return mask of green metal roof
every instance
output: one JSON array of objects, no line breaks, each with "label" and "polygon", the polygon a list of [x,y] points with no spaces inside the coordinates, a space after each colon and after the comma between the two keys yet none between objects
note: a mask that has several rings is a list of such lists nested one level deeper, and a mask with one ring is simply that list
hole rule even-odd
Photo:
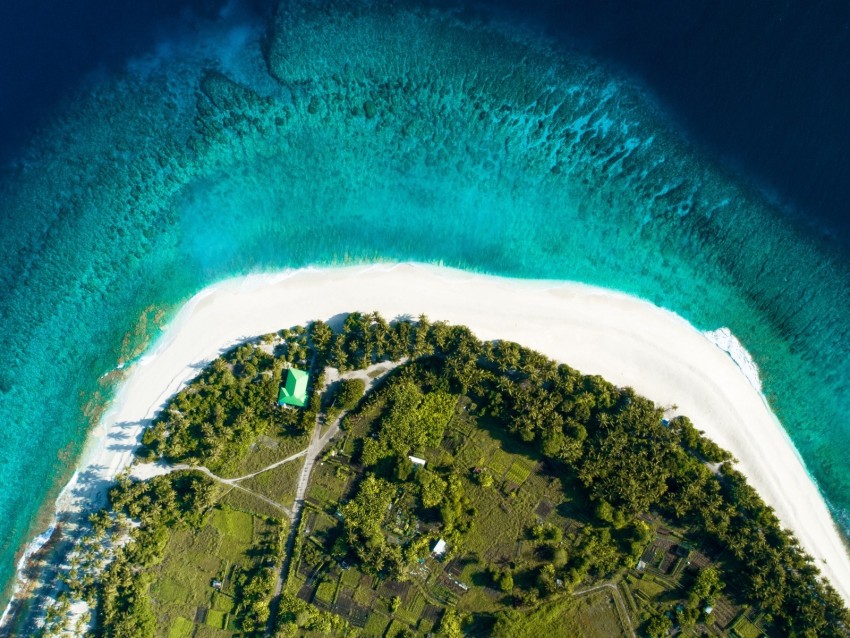
[{"label": "green metal roof", "polygon": [[287,404],[302,407],[306,404],[307,398],[307,389],[309,374],[305,371],[293,368],[289,368],[287,372],[285,383],[281,386],[278,399],[278,405]]}]

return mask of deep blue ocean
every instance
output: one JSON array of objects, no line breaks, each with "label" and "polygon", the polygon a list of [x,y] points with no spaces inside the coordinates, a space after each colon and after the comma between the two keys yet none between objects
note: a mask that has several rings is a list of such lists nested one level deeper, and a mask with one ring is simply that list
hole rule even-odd
[{"label": "deep blue ocean", "polygon": [[0,4],[0,473],[0,581],[13,574],[15,554],[33,531],[37,514],[72,470],[96,409],[114,388],[102,380],[155,325],[140,318],[171,313],[200,288],[232,274],[297,266],[392,260],[430,261],[493,274],[576,280],[639,295],[684,316],[702,330],[730,326],[758,362],[769,400],[845,530],[850,529],[850,470],[843,453],[850,445],[850,425],[845,412],[850,396],[850,161],[850,30],[850,5],[838,2],[750,2],[585,0],[570,2],[492,2],[486,10],[448,3],[287,2],[250,3],[82,0],[74,4],[37,1]]}]

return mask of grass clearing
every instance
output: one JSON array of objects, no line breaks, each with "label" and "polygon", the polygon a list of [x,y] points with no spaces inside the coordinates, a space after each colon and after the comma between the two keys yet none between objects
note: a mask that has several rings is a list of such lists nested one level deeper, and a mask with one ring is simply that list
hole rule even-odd
[{"label": "grass clearing", "polygon": [[664,592],[666,588],[645,575],[644,577],[636,581],[633,586],[634,589],[642,593],[646,596],[651,599]]},{"label": "grass clearing", "polygon": [[374,601],[375,595],[372,589],[364,586],[360,586],[354,593],[353,597],[354,601],[360,604],[365,605],[370,605]]},{"label": "grass clearing", "polygon": [[496,476],[501,478],[509,468],[511,466],[512,462],[510,455],[501,449],[496,449],[487,464],[488,468],[491,469]]},{"label": "grass clearing", "polygon": [[216,508],[213,512],[211,518],[212,525],[222,534],[230,537],[236,542],[242,544],[251,544],[254,535],[253,526],[253,516],[249,513],[225,507],[226,508]]},{"label": "grass clearing", "polygon": [[286,507],[291,507],[294,501],[297,484],[304,462],[304,456],[240,482],[242,487],[258,493]]},{"label": "grass clearing", "polygon": [[423,618],[419,623],[417,627],[420,634],[426,635],[430,634],[434,627],[434,623],[432,620]]},{"label": "grass clearing", "polygon": [[529,612],[509,611],[505,616],[506,620],[498,624],[494,630],[493,635],[499,638],[537,638],[548,635],[567,636],[580,636],[584,635],[582,631],[578,631],[573,620],[576,610],[576,601],[570,598],[566,598],[543,605]]},{"label": "grass clearing", "polygon": [[379,637],[383,637],[386,629],[390,621],[387,617],[382,614],[377,612],[370,613],[370,615],[364,629],[364,633],[366,636]]},{"label": "grass clearing", "polygon": [[263,517],[282,519],[286,516],[281,510],[265,502],[259,498],[249,493],[237,488],[233,488],[219,499],[219,503],[236,510],[249,511]]},{"label": "grass clearing", "polygon": [[229,631],[217,629],[204,625],[197,625],[194,632],[193,638],[228,638],[238,636],[241,634]]},{"label": "grass clearing", "polygon": [[504,620],[498,623],[492,635],[498,638],[538,638],[542,636],[565,636],[589,638],[621,638],[624,634],[611,594],[599,592],[578,599],[567,597],[542,605],[531,611],[509,611]]},{"label": "grass clearing", "polygon": [[347,495],[350,489],[352,476],[345,466],[341,465],[338,460],[317,463],[314,467],[307,492],[307,497],[320,505],[335,508],[339,501]]},{"label": "grass clearing", "polygon": [[186,587],[172,579],[167,579],[163,578],[152,585],[155,596],[165,601],[176,603],[181,603],[186,602],[188,595]]},{"label": "grass clearing", "polygon": [[587,638],[613,638],[624,636],[623,626],[612,594],[609,590],[602,590],[579,598],[575,616],[578,626],[582,627]]},{"label": "grass clearing", "polygon": [[404,635],[403,631],[404,632],[408,627],[404,624],[396,620],[392,620],[384,635],[385,638],[395,638],[400,635]]},{"label": "grass clearing", "polygon": [[764,634],[757,627],[744,616],[741,616],[734,624],[732,627],[733,634],[738,638],[759,638]]},{"label": "grass clearing", "polygon": [[[275,528],[264,518],[219,504],[209,513],[203,525],[198,530],[184,529],[172,529],[161,563],[153,569],[154,581],[150,591],[154,610],[158,617],[158,627],[170,629],[162,636],[232,636],[233,632],[225,629],[234,607],[233,575],[241,570],[247,571],[255,564],[250,551],[256,541]],[[215,580],[224,582],[223,591],[217,591],[212,585]],[[196,624],[188,619],[206,618],[205,624]]]},{"label": "grass clearing", "polygon": [[267,434],[258,437],[257,441],[252,445],[248,453],[240,461],[232,471],[222,475],[225,478],[235,478],[259,471],[306,448],[309,443],[309,435],[304,433],[294,434]]},{"label": "grass clearing", "polygon": [[425,608],[426,601],[420,593],[412,588],[413,595],[410,601],[396,611],[395,617],[398,618],[411,625],[416,625]]},{"label": "grass clearing", "polygon": [[227,621],[227,614],[223,612],[211,609],[207,613],[205,623],[207,626],[217,629],[225,629]]},{"label": "grass clearing", "polygon": [[168,633],[168,638],[189,638],[192,634],[194,627],[194,622],[182,617],[177,617],[173,622]]},{"label": "grass clearing", "polygon": [[337,585],[335,581],[326,581],[321,582],[317,588],[315,594],[315,598],[324,603],[330,606],[333,602]]},{"label": "grass clearing", "polygon": [[508,470],[505,478],[509,481],[518,485],[522,485],[527,480],[530,475],[532,470],[528,462],[523,459],[518,459],[513,462]]},{"label": "grass clearing", "polygon": [[212,608],[225,613],[229,613],[233,611],[235,604],[233,597],[223,594],[220,592],[214,592],[212,602]]},{"label": "grass clearing", "polygon": [[409,603],[405,605],[405,609],[411,613],[417,616],[421,615],[425,607],[426,602],[424,598],[421,594],[417,592]]},{"label": "grass clearing", "polygon": [[342,586],[347,587],[351,589],[355,589],[359,585],[361,577],[360,572],[355,569],[348,569],[343,571],[341,578],[341,582]]}]

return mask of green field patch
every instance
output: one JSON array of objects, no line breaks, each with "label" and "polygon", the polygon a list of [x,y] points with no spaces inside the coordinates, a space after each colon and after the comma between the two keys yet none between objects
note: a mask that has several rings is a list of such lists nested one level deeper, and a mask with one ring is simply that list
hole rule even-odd
[{"label": "green field patch", "polygon": [[187,587],[173,579],[169,578],[162,578],[154,583],[152,587],[153,593],[156,598],[164,602],[183,603],[187,601],[188,597]]},{"label": "green field patch", "polygon": [[317,512],[317,515],[312,524],[312,535],[316,536],[320,535],[336,526],[338,522],[336,518],[325,512]]},{"label": "green field patch", "polygon": [[334,494],[329,490],[323,486],[319,485],[314,485],[309,488],[308,497],[312,499],[317,503],[324,504],[331,504],[335,502]]},{"label": "green field patch", "polygon": [[343,571],[341,578],[342,585],[346,587],[351,589],[355,589],[359,585],[361,577],[360,572],[355,569],[348,569]]},{"label": "green field patch", "polygon": [[576,614],[571,618],[578,626],[583,628],[584,634],[589,638],[616,638],[624,635],[621,621],[611,591],[599,591],[580,598],[577,605]]},{"label": "green field patch", "polygon": [[498,638],[538,638],[542,636],[583,636],[587,638],[617,638],[624,635],[610,596],[593,594],[580,599],[566,598],[542,605],[530,612],[508,611],[497,624],[492,635]]},{"label": "green field patch", "polygon": [[159,603],[171,606],[176,606],[174,615],[194,617],[196,608],[209,602],[211,591],[211,580],[219,574],[222,562],[217,555],[220,535],[215,529],[207,525],[194,533],[189,530],[174,530],[168,541],[163,559],[156,572],[155,583],[151,589],[152,597]]},{"label": "green field patch", "polygon": [[320,583],[315,592],[315,598],[320,601],[328,605],[332,604],[336,590],[337,585],[335,581],[327,581],[327,580]]},{"label": "green field patch", "polygon": [[764,633],[744,616],[742,616],[736,621],[732,627],[732,634],[738,638],[760,638]]},{"label": "green field patch", "polygon": [[364,635],[372,637],[383,637],[386,629],[389,623],[389,619],[382,614],[373,611],[369,617],[364,628]]},{"label": "green field patch", "polygon": [[424,618],[420,620],[417,628],[420,634],[427,635],[433,630],[434,624],[431,620]]},{"label": "green field patch", "polygon": [[375,596],[374,592],[371,588],[364,586],[360,586],[354,593],[353,597],[354,601],[362,605],[369,606],[373,603]]},{"label": "green field patch", "polygon": [[405,624],[393,619],[389,626],[385,631],[384,638],[397,638],[395,637],[406,635],[405,632],[408,628]]},{"label": "green field patch", "polygon": [[486,467],[490,468],[497,477],[502,477],[511,465],[512,463],[512,459],[511,455],[501,449],[497,448],[488,462]]},{"label": "green field patch", "polygon": [[214,628],[206,625],[196,625],[195,633],[194,633],[193,638],[230,638],[235,636],[239,636],[239,634],[235,634],[231,631]]},{"label": "green field patch", "polygon": [[399,608],[395,613],[395,617],[411,625],[415,626],[419,619],[419,614],[413,613],[403,608]]},{"label": "green field patch", "polygon": [[408,603],[404,605],[404,609],[414,616],[419,617],[425,608],[426,602],[423,596],[417,592]]},{"label": "green field patch", "polygon": [[208,573],[218,573],[221,568],[222,562],[216,554],[196,553],[190,554],[190,559],[199,570]]},{"label": "green field patch", "polygon": [[357,437],[353,436],[351,433],[347,433],[343,442],[342,447],[342,453],[347,456],[351,456],[355,450],[355,442],[357,441]]},{"label": "green field patch", "polygon": [[172,623],[168,633],[168,638],[189,638],[192,634],[194,627],[194,622],[182,617],[177,617]]},{"label": "green field patch", "polygon": [[212,609],[226,613],[232,612],[235,605],[235,601],[232,597],[220,592],[214,592],[212,600]]},{"label": "green field patch", "polygon": [[636,581],[633,585],[634,589],[644,594],[647,598],[652,599],[666,590],[664,586],[647,577],[645,577]]},{"label": "green field patch", "polygon": [[245,545],[250,545],[253,539],[253,517],[251,514],[225,507],[226,508],[217,508],[212,512],[211,519],[211,524],[224,535],[230,537],[234,540]]},{"label": "green field patch", "polygon": [[[153,569],[154,582],[150,591],[161,628],[170,628],[177,622],[174,618],[196,618],[199,609],[208,609],[205,625],[195,625],[190,634],[195,638],[233,635],[224,628],[231,622],[235,607],[232,595],[234,574],[251,569],[254,564],[250,552],[255,536],[258,540],[275,528],[264,519],[227,507],[218,507],[210,512],[203,525],[197,529],[178,529],[171,532],[161,563]],[[223,581],[223,591],[217,591],[213,586],[215,581]]]},{"label": "green field patch", "polygon": [[307,493],[307,497],[321,503],[329,505],[336,503],[347,494],[351,475],[345,470],[338,472],[338,463],[326,463],[314,467]]},{"label": "green field patch", "polygon": [[286,515],[279,509],[265,502],[253,494],[240,489],[231,489],[220,498],[219,504],[224,507],[229,507],[235,510],[251,512],[262,518],[272,518],[280,520]]},{"label": "green field patch", "polygon": [[475,503],[479,513],[474,526],[466,539],[467,548],[492,561],[498,558],[513,559],[517,540],[523,536],[528,527],[536,521],[531,514],[514,501],[507,501],[493,488],[479,488],[475,495]]},{"label": "green field patch", "polygon": [[208,626],[217,629],[225,629],[227,622],[227,613],[212,609],[207,612],[205,623]]},{"label": "green field patch", "polygon": [[222,536],[221,545],[219,551],[219,555],[228,562],[237,562],[244,561],[245,557],[244,553],[247,548],[246,544],[228,536]]},{"label": "green field patch", "polygon": [[516,459],[509,468],[505,478],[509,481],[518,485],[522,485],[527,480],[531,473],[531,469],[526,461],[520,459]]},{"label": "green field patch", "polygon": [[304,461],[304,456],[269,470],[265,471],[258,475],[240,482],[243,487],[263,495],[275,502],[287,507],[291,506],[294,500],[297,483]]},{"label": "green field patch", "polygon": [[227,478],[235,478],[256,472],[288,457],[306,448],[309,442],[309,434],[280,434],[272,436],[267,433],[258,437],[254,444],[233,469],[221,475]]}]

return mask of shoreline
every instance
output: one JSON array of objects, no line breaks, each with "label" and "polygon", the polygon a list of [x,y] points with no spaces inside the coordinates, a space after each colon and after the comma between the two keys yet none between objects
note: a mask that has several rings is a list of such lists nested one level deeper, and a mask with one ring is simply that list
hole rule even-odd
[{"label": "shoreline", "polygon": [[[792,531],[845,602],[850,602],[850,555],[822,497],[796,449],[762,395],[756,365],[727,328],[702,333],[678,315],[626,294],[578,283],[541,280],[508,279],[430,265],[399,263],[327,268],[304,268],[226,279],[201,290],[182,307],[148,351],[130,367],[102,420],[88,436],[76,471],[56,498],[54,520],[81,522],[88,511],[104,502],[106,489],[120,471],[131,464],[143,430],[169,398],[199,373],[201,367],[236,343],[291,326],[354,311],[380,311],[388,321],[402,314],[466,325],[482,340],[505,339],[532,348],[585,374],[599,374],[616,385],[629,386],[661,406],[677,405],[676,412],[689,416],[697,428],[740,460],[736,465],[788,529]],[[25,557],[19,561],[14,592],[22,588]],[[1,632],[15,600],[14,594],[0,621]],[[45,534],[41,533],[27,545],[26,557]]]}]

